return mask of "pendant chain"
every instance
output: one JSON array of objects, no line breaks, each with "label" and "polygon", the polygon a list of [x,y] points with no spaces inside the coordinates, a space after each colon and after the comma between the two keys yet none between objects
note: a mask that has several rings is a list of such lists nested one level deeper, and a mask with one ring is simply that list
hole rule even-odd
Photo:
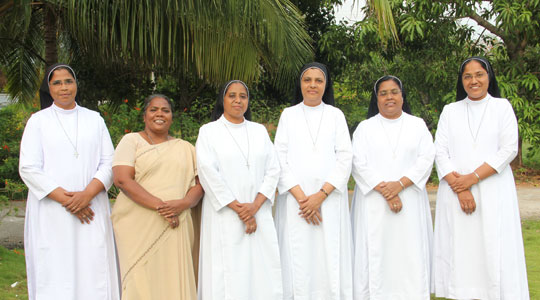
[{"label": "pendant chain", "polygon": [[56,111],[56,110],[53,109],[53,110],[58,121],[66,137],[72,146],[75,152],[74,154],[75,158],[78,158],[79,154],[77,149],[78,141],[78,108],[76,111],[76,130],[75,143],[73,143],[73,142],[67,133]]},{"label": "pendant chain", "polygon": [[324,106],[323,106],[319,123],[316,136],[315,135],[315,139],[313,138],[310,127],[308,123],[308,122],[304,106],[302,106],[304,117],[309,134],[313,145],[313,148],[315,151],[317,142],[318,139],[321,126],[324,113]]},{"label": "pendant chain", "polygon": [[396,140],[396,144],[392,147],[391,139],[390,138],[384,125],[382,120],[380,118],[379,121],[382,127],[388,142],[389,146],[391,147],[393,159],[394,158],[396,157],[396,153],[399,143],[399,139],[400,139],[404,121],[402,115],[402,121],[401,119],[400,127],[397,139]]},{"label": "pendant chain", "polygon": [[[143,130],[143,131],[150,141],[151,145],[154,146],[154,150],[155,148],[158,154],[159,154],[159,151],[157,146],[154,142],[152,138],[150,136],[146,131],[147,130]],[[167,142],[169,141],[169,136],[167,135],[166,143]]]},{"label": "pendant chain", "polygon": [[224,121],[223,124],[231,137],[240,151],[246,163],[247,168],[249,169],[249,157],[250,149],[249,136],[247,126],[247,122],[244,126],[246,132],[247,144],[248,147],[247,152],[247,157],[244,153],[244,152],[237,141],[232,134],[229,129],[226,123]]},{"label": "pendant chain", "polygon": [[482,124],[484,119],[485,114],[487,110],[488,104],[489,106],[489,100],[491,99],[488,99],[486,104],[485,105],[484,110],[481,117],[478,127],[476,131],[476,134],[473,134],[473,131],[471,127],[469,112],[469,104],[468,102],[466,108],[467,110],[467,116],[469,131],[471,136],[473,140],[474,146],[476,146],[477,138]]}]

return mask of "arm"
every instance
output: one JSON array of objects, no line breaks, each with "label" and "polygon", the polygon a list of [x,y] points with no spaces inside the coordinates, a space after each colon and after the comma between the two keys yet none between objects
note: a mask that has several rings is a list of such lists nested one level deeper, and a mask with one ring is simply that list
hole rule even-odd
[{"label": "arm", "polygon": [[[336,161],[334,168],[330,172],[325,184],[326,188],[325,190],[329,195],[335,188],[343,193],[347,193],[347,183],[351,174],[353,156],[353,152],[349,132],[345,118],[342,112],[338,110],[338,112],[335,117],[336,127],[335,145]],[[329,185],[334,186],[331,189]]]},{"label": "arm", "polygon": [[384,184],[383,179],[379,172],[368,163],[368,155],[366,146],[368,143],[364,132],[365,123],[360,123],[353,135],[353,140],[352,144],[353,150],[353,155],[352,174],[359,189],[365,195],[373,190],[380,192],[381,184]]},{"label": "arm", "polygon": [[219,171],[219,165],[217,160],[217,156],[211,146],[212,144],[209,139],[207,131],[207,127],[202,126],[200,130],[196,145],[197,159],[197,168],[200,182],[203,188],[205,193],[209,195],[208,200],[209,198],[215,210],[218,211],[233,202],[236,198],[222,177]]},{"label": "arm", "polygon": [[455,166],[453,164],[450,159],[449,148],[449,124],[448,116],[449,112],[449,107],[445,106],[440,116],[437,129],[435,140],[435,148],[436,152],[435,159],[439,180],[445,180],[449,183],[448,179],[452,179],[452,177],[447,178],[446,176],[456,170]]},{"label": "arm", "polygon": [[[19,172],[22,179],[28,187],[30,192],[39,200],[41,200],[47,197],[63,204],[63,189],[47,174],[43,171],[43,147],[39,121],[35,116],[32,116],[27,123],[21,140],[19,166]],[[56,191],[55,194],[51,192]]]},{"label": "arm", "polygon": [[432,137],[424,123],[422,122],[421,126],[415,126],[417,130],[421,130],[422,134],[419,142],[417,146],[418,152],[415,163],[410,168],[406,170],[403,176],[397,181],[387,182],[385,186],[381,188],[383,196],[388,200],[393,198],[398,195],[398,193],[410,186],[415,185],[418,190],[423,190],[432,170],[434,157],[435,157],[435,148],[433,144]]},{"label": "arm", "polygon": [[101,138],[100,160],[93,178],[83,191],[69,192],[65,193],[72,198],[68,203],[62,204],[73,213],[77,213],[82,209],[88,206],[93,198],[99,193],[104,190],[108,190],[113,183],[112,172],[112,163],[114,152],[114,148],[108,131],[103,119],[100,118]]},{"label": "arm", "polygon": [[[288,129],[289,125],[287,116],[288,112],[286,109],[282,114],[280,118],[275,137],[274,142],[274,146],[276,151],[280,166],[281,172],[277,187],[280,194],[282,194],[288,191],[291,191],[292,188],[297,186],[301,190],[298,179],[297,180],[288,163],[288,152],[289,144]],[[293,192],[293,196],[295,195]],[[294,197],[298,200],[298,198]]]},{"label": "arm", "polygon": [[120,189],[133,201],[142,206],[152,210],[156,210],[165,203],[162,200],[154,196],[143,188],[139,183],[135,181],[135,168],[131,166],[121,165],[117,165],[112,168],[114,176],[114,184]]},{"label": "arm", "polygon": [[185,210],[192,207],[196,206],[204,194],[204,192],[197,176],[195,179],[195,185],[190,188],[187,192],[184,198],[180,199],[172,200],[164,202],[165,203],[158,207],[158,211],[163,217],[167,218],[171,218],[179,215]]}]

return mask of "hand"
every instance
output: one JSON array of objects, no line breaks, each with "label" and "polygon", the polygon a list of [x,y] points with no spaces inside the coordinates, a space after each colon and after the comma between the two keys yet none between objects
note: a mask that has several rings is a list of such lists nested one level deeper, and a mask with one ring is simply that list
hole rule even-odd
[{"label": "hand", "polygon": [[400,196],[396,196],[389,200],[387,200],[387,204],[389,205],[391,211],[397,214],[398,213],[402,210],[403,205],[399,197]]},{"label": "hand", "polygon": [[179,225],[179,221],[178,216],[172,216],[174,217],[166,218],[166,219],[169,224],[169,226],[173,229],[177,228]]},{"label": "hand", "polygon": [[178,199],[176,200],[164,201],[161,205],[157,207],[157,212],[162,216],[166,218],[170,218],[178,216],[182,212],[190,207],[190,203],[184,199]]},{"label": "hand", "polygon": [[299,201],[300,206],[300,210],[299,215],[300,215],[304,218],[310,223],[308,220],[312,220],[314,215],[318,212],[322,203],[326,198],[326,196],[323,192],[319,191],[309,196],[304,200]]},{"label": "hand", "polygon": [[246,227],[246,234],[251,234],[255,232],[257,228],[257,225],[255,217],[251,218],[245,222],[244,223]]},{"label": "hand", "polygon": [[374,190],[382,194],[384,189],[386,186],[386,182],[383,181],[378,184],[378,185],[374,187]]},{"label": "hand", "polygon": [[322,224],[322,218],[320,210],[315,211],[315,212],[311,218],[305,218],[307,223],[309,224],[316,225],[320,225],[321,222]]},{"label": "hand", "polygon": [[240,203],[240,207],[238,212],[237,212],[240,219],[244,222],[245,222],[253,218],[254,218],[260,207],[254,203]]},{"label": "hand", "polygon": [[471,214],[475,211],[476,207],[476,204],[473,196],[470,190],[467,190],[457,193],[461,208],[466,214]]},{"label": "hand", "polygon": [[470,189],[472,185],[478,183],[478,178],[472,173],[466,175],[462,175],[454,171],[452,174],[457,178],[452,182],[448,182],[450,186],[455,193],[459,193]]},{"label": "hand", "polygon": [[85,223],[90,224],[91,221],[93,221],[94,213],[92,209],[88,206],[86,207],[81,209],[76,213],[73,214],[81,221],[82,225],[83,224]]},{"label": "hand", "polygon": [[385,182],[385,184],[379,189],[381,189],[380,193],[386,200],[390,200],[397,196],[403,189],[403,188],[399,182],[400,181],[391,181],[389,182]]},{"label": "hand", "polygon": [[66,209],[67,210],[74,214],[78,213],[80,210],[88,206],[93,197],[88,193],[84,191],[76,192],[72,192],[64,191],[64,195],[69,197],[69,200],[65,202],[62,204]]}]

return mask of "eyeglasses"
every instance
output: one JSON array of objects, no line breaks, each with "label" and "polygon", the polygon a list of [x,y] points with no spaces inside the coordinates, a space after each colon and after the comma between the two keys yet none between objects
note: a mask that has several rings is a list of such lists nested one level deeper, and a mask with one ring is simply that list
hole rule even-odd
[{"label": "eyeglasses", "polygon": [[66,85],[71,85],[75,83],[76,82],[72,79],[65,79],[64,81],[60,80],[56,80],[50,83],[50,85],[55,86],[59,86],[63,84]]},{"label": "eyeglasses", "polygon": [[487,73],[483,72],[479,72],[475,74],[466,74],[462,76],[463,81],[469,81],[473,79],[474,77],[477,80],[481,80],[487,76]]},{"label": "eyeglasses", "polygon": [[384,97],[390,94],[395,95],[397,95],[401,93],[401,90],[396,88],[395,89],[389,90],[387,90],[379,91],[378,96]]}]

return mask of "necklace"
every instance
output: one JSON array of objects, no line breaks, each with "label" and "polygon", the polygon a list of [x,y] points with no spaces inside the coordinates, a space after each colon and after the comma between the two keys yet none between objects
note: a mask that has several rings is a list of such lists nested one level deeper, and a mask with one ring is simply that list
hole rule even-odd
[{"label": "necklace", "polygon": [[[389,145],[390,145],[392,152],[392,159],[395,159],[396,157],[396,152],[399,144],[399,140],[401,136],[402,126],[403,128],[403,121],[404,123],[403,116],[400,123],[400,127],[397,139],[396,138],[396,143],[392,148],[392,144],[389,136],[384,125],[382,120],[380,118],[379,121],[382,127],[386,137]],[[379,117],[383,118],[382,116]]]},{"label": "necklace", "polygon": [[57,114],[56,110],[53,109],[53,110],[58,121],[66,137],[70,143],[74,150],[74,154],[75,158],[78,158],[79,154],[77,149],[78,139],[78,110],[76,110],[76,130],[75,143],[73,143],[71,139],[67,133],[62,123],[59,118],[58,114]]},{"label": "necklace", "polygon": [[468,102],[466,108],[467,110],[467,116],[469,131],[471,136],[473,140],[473,148],[476,149],[477,145],[477,139],[485,114],[487,110],[488,104],[489,106],[489,100],[491,99],[488,99],[486,104],[485,105],[484,110],[481,117],[478,127],[476,131],[476,134],[473,134],[473,132],[471,126],[469,114],[469,104]]},{"label": "necklace", "polygon": [[317,133],[314,139],[309,125],[307,119],[305,109],[305,108],[303,105],[302,107],[307,128],[312,142],[313,147],[313,151],[317,151],[316,146],[319,135],[320,129],[322,123],[322,119],[324,114],[324,104],[322,109],[321,116],[319,122]]},{"label": "necklace", "polygon": [[232,134],[224,120],[223,122],[222,122],[226,129],[229,134],[233,140],[243,157],[246,163],[246,166],[249,170],[249,154],[250,150],[249,137],[248,133],[247,124],[244,124],[244,127],[246,132],[247,144],[248,148],[247,151],[247,155],[244,154],[244,152],[237,141]]},{"label": "necklace", "polygon": [[[147,130],[143,130],[143,131],[150,141],[151,145],[153,145],[156,150],[158,153],[159,155],[159,151],[156,144],[155,144],[153,140],[150,136],[146,131]],[[169,136],[167,135],[166,143],[167,142],[169,141]]]}]

